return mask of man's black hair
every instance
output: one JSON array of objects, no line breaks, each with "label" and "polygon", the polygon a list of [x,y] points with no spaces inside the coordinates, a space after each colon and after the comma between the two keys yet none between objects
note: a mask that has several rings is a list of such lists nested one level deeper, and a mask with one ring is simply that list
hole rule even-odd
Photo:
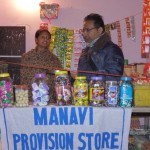
[{"label": "man's black hair", "polygon": [[96,26],[97,28],[102,27],[103,29],[103,33],[105,31],[105,27],[103,19],[101,15],[93,13],[92,13],[88,15],[84,18],[84,21],[90,21],[88,20],[94,21],[95,28]]}]

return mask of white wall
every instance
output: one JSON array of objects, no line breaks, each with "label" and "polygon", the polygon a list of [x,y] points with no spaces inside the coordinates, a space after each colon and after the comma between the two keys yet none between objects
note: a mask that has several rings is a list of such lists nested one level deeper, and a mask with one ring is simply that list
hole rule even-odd
[{"label": "white wall", "polygon": [[[142,18],[143,0],[131,0],[133,1],[127,0],[46,0],[43,2],[50,3],[56,3],[60,4],[60,10],[58,15],[58,19],[54,19],[51,21],[51,25],[72,29],[77,29],[82,28],[82,22],[84,17],[90,13],[98,13],[102,15],[104,19],[105,24],[114,22],[119,20],[121,23],[123,47],[123,51],[125,58],[129,60],[129,63],[138,62],[146,62],[146,60],[141,58],[141,36],[142,22]],[[29,50],[35,46],[34,39],[34,35],[35,31],[39,28],[39,24],[43,21],[40,18],[39,7],[38,3],[42,0],[28,0],[32,3],[25,9],[29,8],[25,11],[21,6],[20,9],[17,5],[17,0],[0,0],[0,7],[1,5],[0,14],[0,26],[7,26],[26,25],[27,32],[26,35],[26,50]],[[135,17],[136,33],[136,41],[127,38],[126,33],[125,26],[125,22],[124,18],[128,17],[133,16]],[[114,33],[112,40],[117,44],[116,38]],[[33,8],[29,10],[29,9],[30,5]],[[18,0],[21,1],[29,1],[27,0]],[[36,4],[37,8],[33,9]],[[43,20],[47,22],[49,20]]]}]

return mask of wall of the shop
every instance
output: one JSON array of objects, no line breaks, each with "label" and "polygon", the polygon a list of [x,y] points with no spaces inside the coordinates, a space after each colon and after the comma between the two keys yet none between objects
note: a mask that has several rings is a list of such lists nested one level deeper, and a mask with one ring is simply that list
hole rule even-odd
[{"label": "wall of the shop", "polygon": [[[105,23],[111,23],[119,20],[121,23],[123,46],[123,50],[125,58],[129,60],[129,63],[138,62],[146,62],[146,59],[142,59],[140,54],[141,50],[141,38],[142,16],[143,0],[129,0],[73,0],[43,0],[44,2],[49,3],[56,3],[60,4],[60,9],[58,19],[51,20],[51,24],[59,27],[63,27],[71,29],[77,29],[82,28],[82,21],[85,16],[90,13],[94,12],[103,15]],[[39,3],[41,0],[0,0],[0,26],[8,26],[25,25],[27,30],[26,39],[26,50],[29,50],[35,46],[34,39],[34,35],[35,31],[39,28],[39,25],[42,21],[39,16],[40,16],[39,11]],[[136,33],[136,40],[134,41],[131,39],[127,38],[126,33],[125,26],[125,22],[124,18],[128,17],[133,16],[135,17]],[[24,8],[20,4],[19,6],[19,2],[31,2],[28,6]],[[113,33],[112,40],[117,43],[116,33]]]}]

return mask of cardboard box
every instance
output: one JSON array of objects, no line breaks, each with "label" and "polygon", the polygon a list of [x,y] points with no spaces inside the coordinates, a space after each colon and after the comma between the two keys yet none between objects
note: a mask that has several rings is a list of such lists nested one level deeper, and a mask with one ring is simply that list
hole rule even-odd
[{"label": "cardboard box", "polygon": [[134,64],[128,64],[130,65],[125,65],[124,68],[124,75],[127,76],[131,76],[131,74],[136,72],[136,65]]},{"label": "cardboard box", "polygon": [[145,107],[146,106],[150,106],[150,85],[135,85],[134,88],[134,106],[141,106]]},{"label": "cardboard box", "polygon": [[138,73],[143,74],[143,70],[144,70],[145,63],[137,63],[136,65],[136,69]]}]

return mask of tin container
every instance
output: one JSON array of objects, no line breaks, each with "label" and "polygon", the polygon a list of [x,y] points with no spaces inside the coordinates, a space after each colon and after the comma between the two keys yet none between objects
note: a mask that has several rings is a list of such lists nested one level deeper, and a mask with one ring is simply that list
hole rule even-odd
[{"label": "tin container", "polygon": [[89,84],[89,97],[90,105],[93,106],[103,106],[105,101],[104,94],[105,84],[103,80],[103,77],[99,76],[100,77],[96,76],[95,77],[91,77],[91,80]]},{"label": "tin container", "polygon": [[77,106],[85,106],[89,105],[88,96],[88,84],[86,78],[86,76],[77,76],[75,79],[74,86],[73,84],[74,90],[74,104]]},{"label": "tin container", "polygon": [[119,96],[119,85],[117,81],[106,81],[105,90],[105,101],[106,99],[105,104],[107,106],[114,107],[118,106]]},{"label": "tin container", "polygon": [[72,104],[72,99],[71,84],[70,79],[67,71],[56,71],[55,74],[55,87],[57,102],[58,105],[68,105]]}]

